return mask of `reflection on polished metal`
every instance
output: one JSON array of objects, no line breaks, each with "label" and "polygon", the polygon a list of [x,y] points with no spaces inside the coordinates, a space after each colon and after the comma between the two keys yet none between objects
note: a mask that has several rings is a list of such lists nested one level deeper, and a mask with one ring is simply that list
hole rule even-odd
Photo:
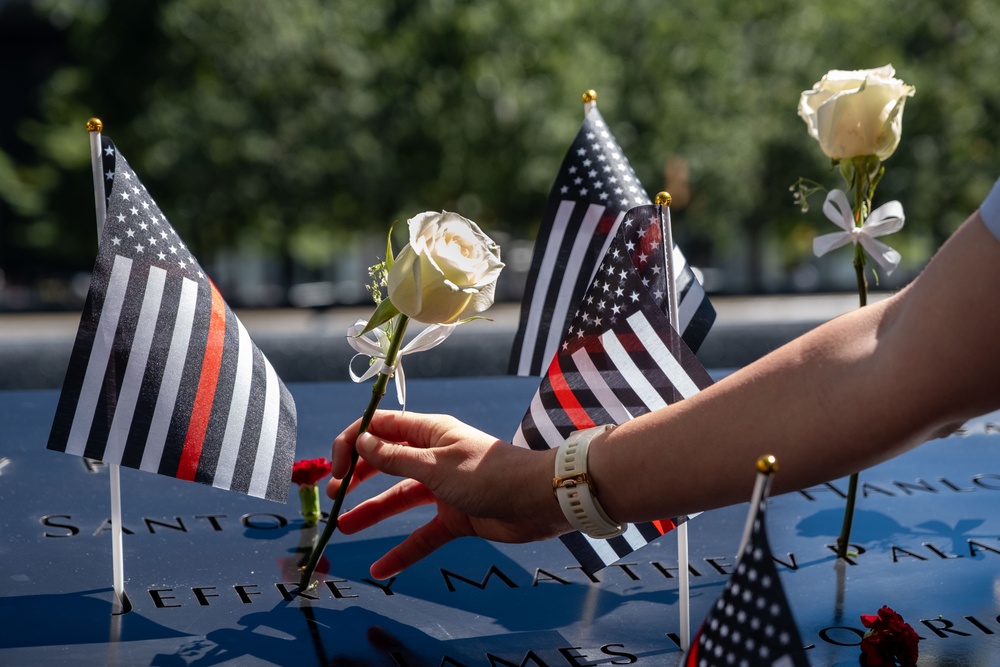
[{"label": "reflection on polished metal", "polygon": [[[317,571],[318,587],[307,595],[296,595],[297,568],[317,532],[303,525],[295,504],[283,505],[129,470],[122,470],[127,583],[132,611],[113,618],[108,536],[107,467],[44,449],[57,398],[56,391],[0,392],[0,450],[9,462],[0,476],[0,665],[61,664],[69,654],[78,664],[172,664],[199,667],[228,664],[495,665],[566,667],[601,664],[670,665],[678,659],[677,542],[668,535],[590,579],[558,541],[524,545],[495,544],[473,539],[455,541],[391,580],[372,580],[368,565],[433,516],[432,507],[417,508],[358,535],[334,537]],[[767,518],[773,555],[812,664],[857,664],[862,628],[859,617],[889,604],[920,633],[921,664],[995,664],[1000,651],[1000,623],[993,589],[1000,565],[1000,414],[976,420],[958,433],[866,471],[860,490],[851,561],[838,566],[833,550],[844,502],[844,480],[771,498]],[[501,377],[411,381],[412,410],[450,413],[491,433],[510,435],[534,393],[537,379]],[[704,513],[690,522],[691,617],[696,626],[717,599],[733,567],[747,506],[743,504]],[[348,383],[291,385],[300,410],[300,457],[329,456],[328,440],[363,409],[367,396]],[[389,487],[391,480],[374,477],[352,493],[352,503]]]},{"label": "reflection on polished metal", "polygon": [[761,473],[772,475],[778,471],[778,466],[776,458],[772,455],[764,455],[759,458],[756,464],[757,470]]}]

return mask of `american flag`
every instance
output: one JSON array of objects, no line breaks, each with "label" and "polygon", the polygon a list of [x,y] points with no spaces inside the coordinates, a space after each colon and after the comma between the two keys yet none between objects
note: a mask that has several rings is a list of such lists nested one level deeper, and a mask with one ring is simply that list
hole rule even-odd
[{"label": "american flag", "polygon": [[[596,107],[589,111],[563,162],[553,187],[537,237],[522,304],[519,326],[512,349],[509,372],[521,376],[540,375],[553,356],[572,317],[626,212],[632,207],[651,204],[649,198]],[[688,346],[696,352],[715,320],[715,312],[704,290],[676,244],[673,249],[678,296],[680,330]]]},{"label": "american flag", "polygon": [[683,664],[687,667],[809,667],[803,645],[771,554],[766,532],[765,515],[767,491],[765,490],[758,504],[749,511],[755,512],[749,540],[719,600],[714,604],[695,637]]},{"label": "american flag", "polygon": [[[670,324],[666,309],[667,300],[663,236],[658,206],[649,205],[630,209],[613,235],[603,261],[570,324],[513,441],[517,445],[542,450],[559,446],[573,431],[610,423],[619,424],[692,395],[711,384],[710,376]],[[614,562],[675,527],[676,519],[629,526],[625,534],[608,540],[594,540],[578,532],[561,538],[584,568],[592,572]]]},{"label": "american flag", "polygon": [[270,365],[109,138],[101,137],[107,214],[92,280],[47,448],[282,502],[286,501],[295,447],[296,413],[293,398]]}]

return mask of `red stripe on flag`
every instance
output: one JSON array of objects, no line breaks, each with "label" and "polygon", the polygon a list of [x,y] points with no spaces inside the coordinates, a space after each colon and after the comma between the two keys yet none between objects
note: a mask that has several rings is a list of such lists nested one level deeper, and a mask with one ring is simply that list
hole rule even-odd
[{"label": "red stripe on flag", "polygon": [[225,332],[225,304],[221,295],[210,281],[212,301],[208,334],[198,387],[176,477],[193,482],[197,470],[211,413],[222,360]]},{"label": "red stripe on flag", "polygon": [[571,390],[562,373],[557,354],[553,359],[548,372],[548,376],[553,392],[566,414],[577,430],[591,428],[596,426]]},{"label": "red stripe on flag", "polygon": [[618,211],[616,210],[611,213],[613,214],[602,215],[595,231],[596,234],[609,234],[612,230],[618,219]]},{"label": "red stripe on flag", "polygon": [[690,646],[689,650],[685,658],[683,667],[697,667],[699,662],[699,654],[698,650],[701,631],[700,628]]},{"label": "red stripe on flag", "polygon": [[660,533],[662,535],[675,529],[676,525],[673,520],[667,519],[661,520],[656,520],[652,522],[652,523]]}]

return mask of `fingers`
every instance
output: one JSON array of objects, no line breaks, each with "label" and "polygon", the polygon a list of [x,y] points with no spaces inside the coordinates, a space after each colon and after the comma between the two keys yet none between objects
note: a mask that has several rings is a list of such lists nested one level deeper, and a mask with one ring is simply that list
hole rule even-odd
[{"label": "fingers", "polygon": [[433,454],[427,450],[405,444],[400,444],[383,440],[372,433],[364,433],[357,437],[355,445],[361,457],[370,465],[382,472],[401,477],[411,478],[424,481],[426,475],[430,473],[433,465]]},{"label": "fingers", "polygon": [[336,480],[342,479],[348,472],[355,439],[356,439],[361,422],[360,418],[349,426],[334,439],[331,452],[331,473]]},{"label": "fingers", "polygon": [[444,415],[394,411],[376,411],[376,412],[366,432],[384,440],[401,443],[406,443],[413,447],[422,448],[436,447],[444,433],[459,423],[455,418]]},{"label": "fingers", "polygon": [[401,543],[388,552],[371,566],[370,573],[375,579],[387,579],[399,573],[442,546],[460,536],[454,533],[437,516],[428,523],[413,532]]},{"label": "fingers", "polygon": [[434,500],[433,494],[423,485],[412,480],[405,480],[374,497],[363,502],[356,507],[342,514],[338,522],[339,529],[345,534],[352,534],[365,529],[385,519],[419,506],[428,504]]},{"label": "fingers", "polygon": [[[359,459],[357,464],[347,492],[352,491],[362,482],[378,474],[378,470],[362,459]],[[326,493],[331,499],[335,497],[340,487],[342,476],[338,478],[335,474],[330,480],[327,485]],[[344,474],[348,471],[345,469]]]},{"label": "fingers", "polygon": [[[379,438],[397,443],[405,443],[417,448],[428,448],[437,446],[443,434],[458,422],[452,418],[441,415],[425,415],[417,413],[379,410],[375,413],[366,431]],[[334,440],[332,448],[332,473],[335,478],[340,479],[347,475],[352,451],[360,428],[361,420],[357,420],[349,426]]]}]

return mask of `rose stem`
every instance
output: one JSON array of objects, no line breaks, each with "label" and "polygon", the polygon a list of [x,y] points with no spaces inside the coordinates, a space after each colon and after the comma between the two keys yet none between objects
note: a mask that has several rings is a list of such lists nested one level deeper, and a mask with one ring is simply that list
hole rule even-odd
[{"label": "rose stem", "polygon": [[[342,480],[323,532],[319,537],[302,572],[299,584],[299,590],[306,590],[310,584],[310,580],[326,546],[338,525],[340,512],[354,473],[359,457],[355,447],[351,453],[351,459],[348,472]],[[371,398],[362,418],[358,435],[366,432],[385,392],[390,375],[379,373],[373,385]],[[385,364],[389,366],[394,365],[409,319],[406,315],[399,314],[396,329],[386,353]]]},{"label": "rose stem", "polygon": [[[856,471],[850,475],[844,516],[840,535],[837,540],[837,556],[842,559],[846,558],[853,521],[859,476]],[[867,281],[864,273],[865,263],[864,249],[858,243],[855,247],[854,267],[856,274],[859,298],[859,307],[867,306]],[[855,196],[855,214],[859,217],[862,213],[861,207],[865,192],[871,193],[871,189],[866,187],[868,179],[866,169],[865,176],[856,175]],[[856,224],[860,225],[864,221],[856,219]]]}]

